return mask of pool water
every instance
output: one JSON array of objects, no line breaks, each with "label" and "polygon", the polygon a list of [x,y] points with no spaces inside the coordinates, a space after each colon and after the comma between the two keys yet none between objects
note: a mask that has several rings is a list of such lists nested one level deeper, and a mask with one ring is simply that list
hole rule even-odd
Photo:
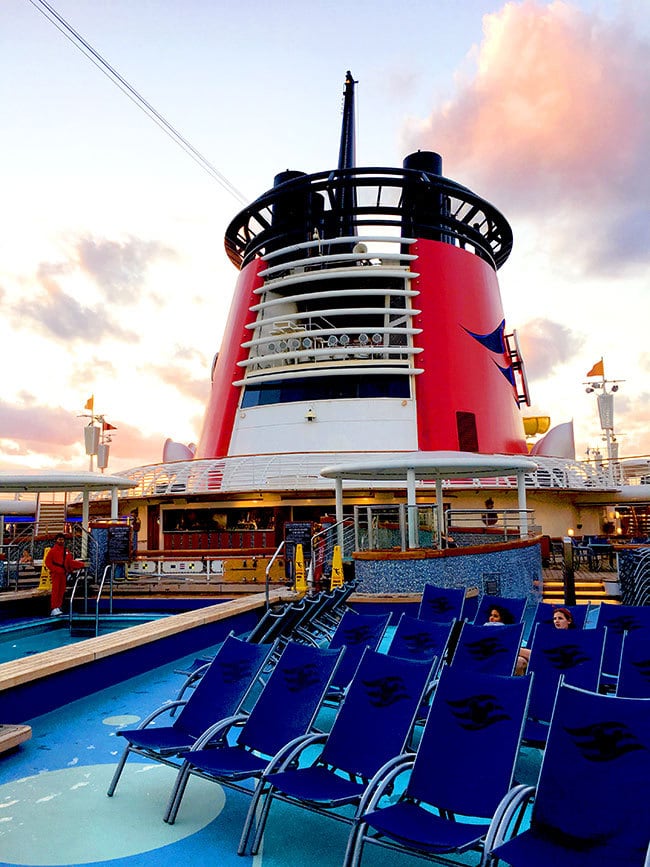
[{"label": "pool water", "polygon": [[[85,618],[83,631],[77,628],[71,635],[67,617],[33,619],[8,623],[0,627],[0,663],[21,659],[39,653],[74,644],[95,636],[95,615]],[[100,619],[99,636],[169,616],[165,614],[121,614],[119,615],[102,615]]]}]

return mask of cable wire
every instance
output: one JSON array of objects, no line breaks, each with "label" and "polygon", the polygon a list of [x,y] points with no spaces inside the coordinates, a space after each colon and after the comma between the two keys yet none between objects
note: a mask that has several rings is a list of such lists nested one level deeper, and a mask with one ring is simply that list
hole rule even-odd
[{"label": "cable wire", "polygon": [[211,163],[125,79],[117,71],[101,54],[97,51],[45,0],[27,0],[76,47],[140,109],[202,168],[228,192],[242,204],[247,204],[251,200],[242,193]]}]

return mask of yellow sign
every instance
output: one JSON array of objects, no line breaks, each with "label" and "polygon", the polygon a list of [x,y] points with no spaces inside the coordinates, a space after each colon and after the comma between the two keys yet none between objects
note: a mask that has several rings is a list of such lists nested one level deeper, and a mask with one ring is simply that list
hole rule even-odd
[{"label": "yellow sign", "polygon": [[39,590],[44,590],[51,591],[52,585],[51,576],[49,570],[45,564],[45,560],[48,553],[51,549],[50,547],[45,547],[39,582]]},{"label": "yellow sign", "polygon": [[337,545],[333,548],[332,569],[331,574],[330,589],[343,586],[344,581],[343,572],[343,568],[341,547]]},{"label": "yellow sign", "polygon": [[302,544],[297,544],[296,547],[294,564],[295,578],[295,582],[294,587],[297,594],[304,595],[307,591],[307,586],[303,548]]}]

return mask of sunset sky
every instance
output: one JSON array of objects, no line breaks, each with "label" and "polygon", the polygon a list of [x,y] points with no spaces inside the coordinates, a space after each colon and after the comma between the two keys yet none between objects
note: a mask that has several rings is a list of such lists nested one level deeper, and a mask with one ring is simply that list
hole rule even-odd
[{"label": "sunset sky", "polygon": [[[636,0],[583,0],[579,2],[430,0],[332,2],[184,0],[51,0],[56,11],[250,200],[270,188],[275,174],[288,168],[314,173],[336,165],[345,70],[358,79],[358,165],[401,166],[404,155],[419,148],[441,152],[445,174],[487,198],[511,221],[515,239],[513,253],[499,275],[507,326],[518,330],[534,404],[525,414],[551,415],[553,425],[575,419],[577,457],[602,444],[595,402],[584,390],[585,373],[603,356],[607,378],[624,380],[616,399],[616,430],[624,456],[650,454],[650,210],[650,7]],[[0,396],[0,470],[88,468],[82,445],[84,403],[94,393],[96,410],[116,426],[109,471],[160,461],[166,437],[186,443],[198,439],[213,358],[220,345],[236,273],[223,251],[223,233],[241,205],[171,141],[41,14],[36,0],[5,0],[0,6],[0,87],[2,211],[0,241],[0,335],[4,381]]]}]

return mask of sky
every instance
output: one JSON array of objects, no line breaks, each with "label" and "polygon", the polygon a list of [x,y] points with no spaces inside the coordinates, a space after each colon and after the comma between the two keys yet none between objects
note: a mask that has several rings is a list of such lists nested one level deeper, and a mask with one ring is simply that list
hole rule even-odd
[{"label": "sky", "polygon": [[[525,415],[549,415],[554,425],[574,419],[577,457],[603,445],[594,396],[585,392],[586,373],[603,356],[607,379],[622,380],[616,399],[616,432],[623,456],[650,455],[650,267],[650,6],[642,0],[601,0],[496,2],[489,0],[357,0],[351,3],[250,0],[241,4],[210,0],[51,0],[54,9],[250,201],[272,186],[274,175],[288,168],[314,173],[337,165],[344,73],[350,68],[357,86],[357,164],[401,167],[403,156],[420,148],[443,154],[443,173],[485,197],[507,217],[514,231],[514,252],[498,273],[508,330],[516,329],[526,364],[532,401]],[[176,145],[42,14],[37,0],[4,0],[0,6],[0,118],[2,209],[0,216],[0,342],[4,376],[0,397],[0,470],[47,469],[80,470],[89,467],[82,444],[84,403],[94,394],[94,409],[114,425],[109,472],[161,461],[164,441],[197,442],[206,405],[212,360],[221,342],[237,271],[224,254],[223,232],[242,205]]]}]

